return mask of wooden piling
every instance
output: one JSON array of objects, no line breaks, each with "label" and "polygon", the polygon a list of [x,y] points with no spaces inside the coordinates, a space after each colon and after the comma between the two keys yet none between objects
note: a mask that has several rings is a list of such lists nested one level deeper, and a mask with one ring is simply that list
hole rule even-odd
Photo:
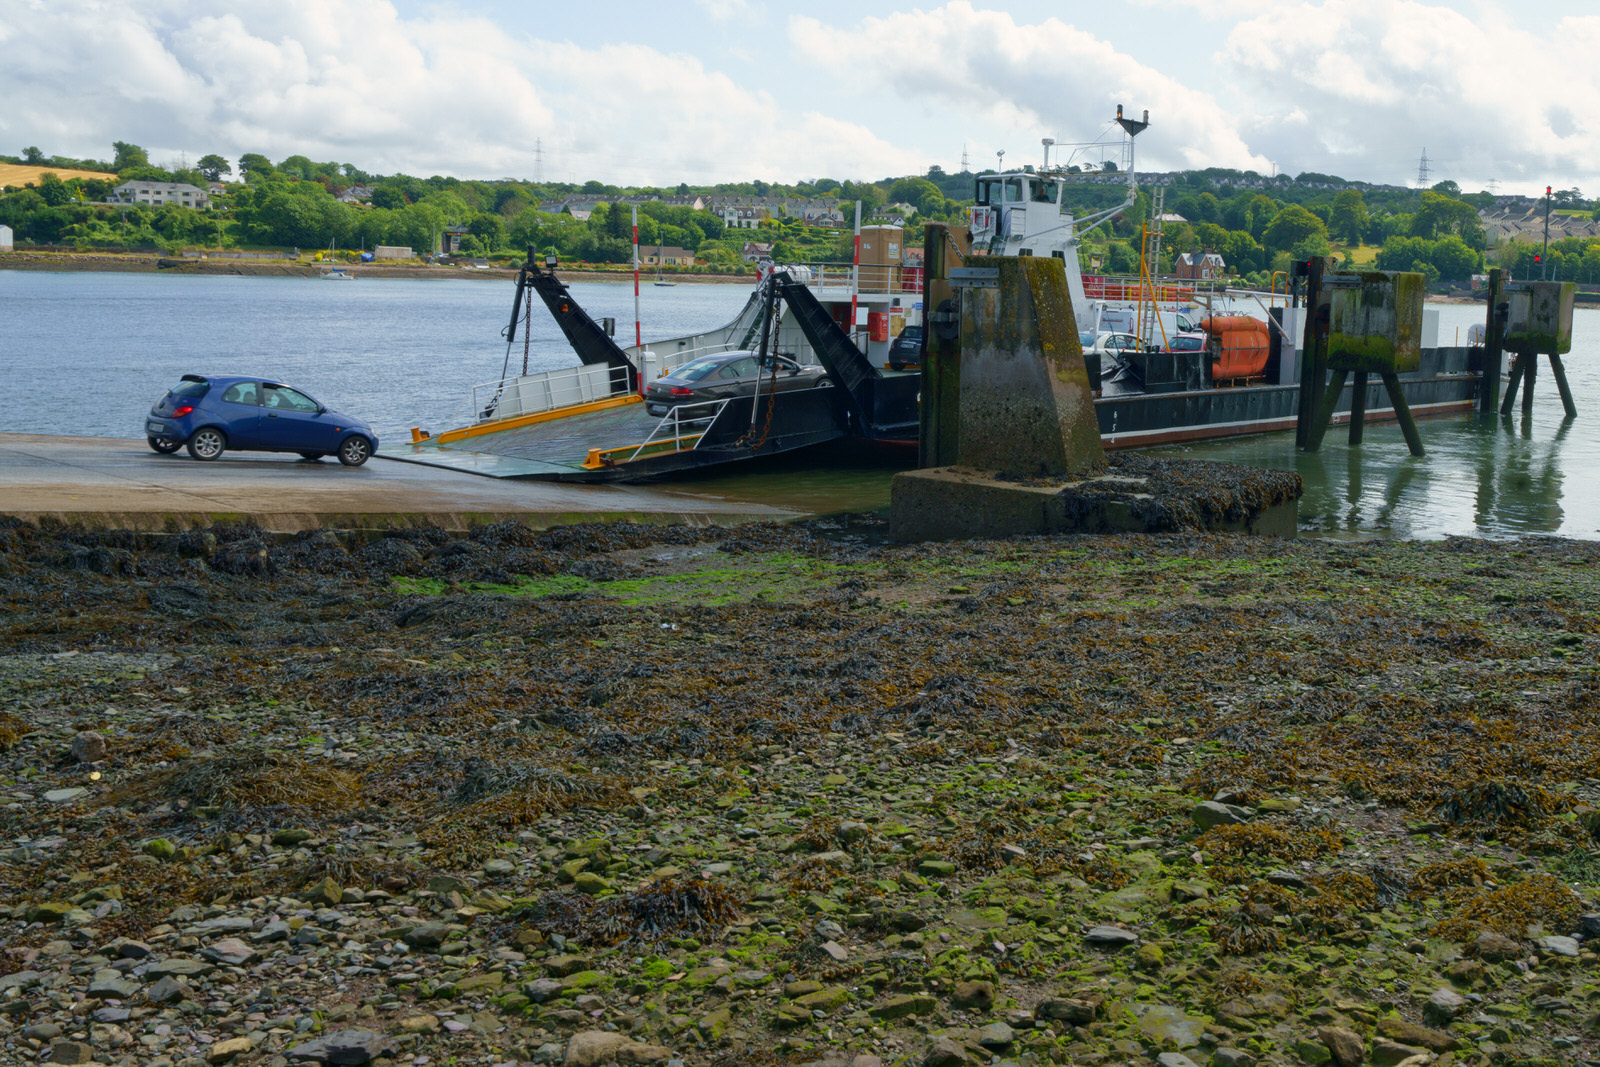
[{"label": "wooden piling", "polygon": [[1366,418],[1368,383],[1368,373],[1364,371],[1356,371],[1353,376],[1351,410],[1349,430],[1349,444],[1354,447],[1362,443]]},{"label": "wooden piling", "polygon": [[1537,376],[1538,357],[1537,353],[1528,353],[1524,358],[1526,363],[1523,378],[1523,391],[1521,404],[1523,415],[1530,415],[1532,411],[1534,387]]},{"label": "wooden piling", "polygon": [[929,224],[925,233],[924,259],[922,393],[919,413],[920,423],[919,466],[926,468],[954,464],[959,448],[960,336],[945,338],[936,326],[937,314],[948,301],[953,305],[955,293],[949,282],[950,271],[963,265],[964,257],[955,239],[955,231],[944,224]]},{"label": "wooden piling", "polygon": [[1500,415],[1510,415],[1514,408],[1521,381],[1525,373],[1527,363],[1531,357],[1515,353],[1509,374],[1504,397],[1500,407]]},{"label": "wooden piling", "polygon": [[[1308,269],[1305,324],[1302,340],[1296,427],[1296,447],[1313,451],[1317,448],[1309,443],[1314,431],[1316,413],[1323,389],[1326,367],[1327,318],[1321,292],[1325,263],[1324,257],[1311,257]],[[1315,435],[1320,443],[1321,433]]]},{"label": "wooden piling", "polygon": [[1322,392],[1318,406],[1312,415],[1305,447],[1306,451],[1317,452],[1331,423],[1336,406],[1341,395],[1347,378],[1347,371],[1335,369],[1332,374],[1327,386]]},{"label": "wooden piling", "polygon": [[1553,352],[1549,354],[1552,373],[1555,379],[1564,407],[1566,418],[1575,418],[1577,413],[1572,394],[1567,379],[1562,361],[1559,354]]},{"label": "wooden piling", "polygon": [[1425,453],[1414,417],[1410,411],[1397,375],[1391,374],[1382,374],[1382,380],[1411,455],[1421,457]]},{"label": "wooden piling", "polygon": [[1479,412],[1492,414],[1499,402],[1500,384],[1506,315],[1507,308],[1504,302],[1504,273],[1501,268],[1492,268],[1489,273],[1485,343],[1479,398]]}]

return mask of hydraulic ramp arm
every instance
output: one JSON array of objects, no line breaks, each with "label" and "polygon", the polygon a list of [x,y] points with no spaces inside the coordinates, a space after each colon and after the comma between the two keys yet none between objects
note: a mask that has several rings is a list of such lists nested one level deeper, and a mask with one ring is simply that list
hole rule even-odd
[{"label": "hydraulic ramp arm", "polygon": [[790,307],[801,330],[825,369],[847,399],[847,410],[853,432],[866,433],[871,421],[869,414],[872,409],[871,382],[881,376],[805,285],[796,281],[786,272],[779,271],[773,274],[769,282]]},{"label": "hydraulic ramp arm", "polygon": [[873,439],[899,439],[908,432],[915,438],[917,424],[916,393],[920,377],[912,374],[887,377],[871,363],[805,284],[794,280],[786,271],[774,273],[771,282],[790,308],[799,327],[822,364],[839,389],[849,432]]},{"label": "hydraulic ramp arm", "polygon": [[639,387],[639,370],[620,347],[588,314],[569,293],[565,284],[555,275],[552,262],[549,269],[541,269],[530,246],[527,260],[518,275],[511,319],[505,334],[508,344],[514,340],[525,291],[530,288],[538,293],[580,360],[587,365],[608,364],[613,370],[625,371],[629,391],[637,391]]}]

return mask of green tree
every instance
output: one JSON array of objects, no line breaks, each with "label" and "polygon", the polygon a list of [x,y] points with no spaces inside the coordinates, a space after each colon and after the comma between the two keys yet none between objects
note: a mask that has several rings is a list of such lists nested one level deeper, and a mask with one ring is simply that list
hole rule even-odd
[{"label": "green tree", "polygon": [[943,199],[943,194],[936,185],[924,178],[916,177],[900,178],[892,184],[886,194],[886,203],[895,202],[902,202],[910,204],[921,214],[928,215],[931,211],[923,209],[925,204],[936,211]]},{"label": "green tree", "polygon": [[201,157],[194,167],[209,181],[213,182],[222,180],[222,175],[231,173],[232,167],[225,158],[215,154],[208,154]]},{"label": "green tree", "polygon": [[1482,256],[1457,236],[1449,235],[1434,243],[1428,260],[1443,278],[1464,282],[1481,269]]},{"label": "green tree", "polygon": [[447,221],[438,207],[430,203],[417,202],[397,213],[399,222],[395,235],[401,244],[408,246],[426,255],[435,254],[439,249],[439,238]]},{"label": "green tree", "polygon": [[277,164],[276,170],[280,173],[293,177],[304,179],[310,179],[316,175],[316,165],[307,157],[303,155],[291,155]]},{"label": "green tree", "polygon": [[404,208],[408,202],[406,196],[398,187],[388,184],[382,184],[373,188],[371,202],[374,207],[383,209],[396,210]]},{"label": "green tree", "polygon": [[494,212],[504,218],[514,218],[531,205],[529,193],[524,186],[505,186],[496,191],[493,196]]},{"label": "green tree", "polygon": [[1124,241],[1113,241],[1108,245],[1104,268],[1106,273],[1116,275],[1126,275],[1135,273],[1138,269],[1139,257],[1137,250]]},{"label": "green tree", "polygon": [[446,225],[466,225],[472,214],[472,210],[461,197],[451,191],[439,190],[425,194],[419,203],[430,206],[439,211]]},{"label": "green tree", "polygon": [[1217,251],[1222,247],[1228,236],[1228,232],[1218,225],[1208,222],[1201,222],[1192,227],[1197,247],[1203,251]]},{"label": "green tree", "polygon": [[477,213],[468,224],[469,235],[477,238],[480,250],[484,252],[500,251],[504,248],[506,239],[506,230],[503,219],[499,215],[490,213]]},{"label": "green tree", "polygon": [[1600,282],[1600,244],[1591,244],[1586,247],[1581,258],[1578,281],[1591,284]]},{"label": "green tree", "polygon": [[1424,191],[1421,195],[1421,206],[1412,219],[1411,232],[1413,236],[1434,239],[1449,234],[1454,234],[1473,244],[1474,237],[1482,233],[1476,210],[1471,204],[1436,192]]},{"label": "green tree", "polygon": [[46,204],[52,207],[62,206],[72,199],[72,193],[54,172],[44,172],[39,179],[39,193]]},{"label": "green tree", "polygon": [[1350,244],[1359,244],[1367,227],[1368,213],[1360,190],[1347,189],[1336,194],[1330,214],[1329,229],[1332,237]]},{"label": "green tree", "polygon": [[45,157],[42,151],[36,146],[30,146],[23,149],[23,159],[26,164],[33,165],[40,165],[45,163]]},{"label": "green tree", "polygon": [[1283,208],[1264,229],[1260,243],[1270,250],[1289,250],[1311,237],[1321,237],[1325,242],[1327,237],[1326,228],[1321,220],[1303,207],[1291,204]]},{"label": "green tree", "polygon": [[149,167],[150,163],[146,151],[138,145],[119,141],[113,143],[115,154],[112,169],[120,174],[124,170],[131,167]]},{"label": "green tree", "polygon": [[275,168],[265,156],[257,153],[246,153],[239,158],[239,170],[244,179],[248,181],[267,178],[275,172]]},{"label": "green tree", "polygon": [[1221,225],[1231,231],[1250,231],[1250,212],[1251,194],[1244,192],[1239,192],[1224,204],[1222,210]]},{"label": "green tree", "polygon": [[1244,228],[1257,240],[1261,241],[1266,228],[1278,212],[1280,206],[1264,194],[1258,193],[1249,198],[1246,208],[1246,224]]},{"label": "green tree", "polygon": [[1433,242],[1418,237],[1394,236],[1386,240],[1376,256],[1375,265],[1379,270],[1388,270],[1401,271],[1413,269],[1413,264],[1419,261],[1429,261],[1433,252]]},{"label": "green tree", "polygon": [[1241,274],[1262,269],[1264,262],[1264,251],[1261,246],[1246,230],[1233,230],[1228,232],[1226,237],[1216,250],[1223,256],[1227,269],[1235,274]]}]

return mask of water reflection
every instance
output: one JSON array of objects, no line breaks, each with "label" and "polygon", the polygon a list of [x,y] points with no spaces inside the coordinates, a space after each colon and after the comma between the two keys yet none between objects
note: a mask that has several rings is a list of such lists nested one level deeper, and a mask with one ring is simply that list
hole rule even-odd
[{"label": "water reflection", "polygon": [[[1565,363],[1578,411],[1577,419],[1566,416],[1557,390],[1546,380],[1536,389],[1532,411],[1504,416],[1475,414],[1418,420],[1427,456],[1411,458],[1396,424],[1367,425],[1364,445],[1351,449],[1342,433],[1329,433],[1319,453],[1296,452],[1292,433],[1153,450],[1153,454],[1178,455],[1298,471],[1306,484],[1300,508],[1302,532],[1335,537],[1397,537],[1438,538],[1452,535],[1507,536],[1551,534],[1590,539],[1600,537],[1600,499],[1585,491],[1600,463],[1600,436],[1594,428],[1600,391],[1600,310],[1581,308],[1574,313],[1573,348]],[[1482,305],[1440,306],[1440,338],[1448,344],[1484,316]],[[1574,425],[1584,417],[1591,420],[1587,431]]]},{"label": "water reflection", "polygon": [[[1562,499],[1564,480],[1560,451],[1576,419],[1565,416],[1548,441],[1540,442],[1535,439],[1535,415],[1499,415],[1497,439],[1502,443],[1494,450],[1496,463],[1480,462],[1477,519],[1480,526],[1503,529],[1514,532],[1541,533],[1561,529],[1565,518]],[[1510,446],[1514,437],[1523,447]],[[1480,422],[1488,423],[1492,417],[1484,416]]]},{"label": "water reflection", "polygon": [[1419,421],[1427,456],[1410,457],[1399,429],[1391,424],[1368,426],[1365,444],[1356,448],[1329,440],[1317,454],[1296,451],[1291,434],[1152,450],[1157,453],[1296,470],[1306,483],[1299,517],[1303,532],[1338,537],[1402,537],[1435,538],[1453,535],[1510,536],[1551,533],[1584,538],[1600,537],[1600,504],[1586,494],[1569,492],[1567,486],[1585,484],[1578,472],[1600,465],[1600,451],[1591,437],[1575,430],[1576,419],[1564,417],[1557,403],[1554,414],[1537,406],[1533,415],[1472,415]]}]

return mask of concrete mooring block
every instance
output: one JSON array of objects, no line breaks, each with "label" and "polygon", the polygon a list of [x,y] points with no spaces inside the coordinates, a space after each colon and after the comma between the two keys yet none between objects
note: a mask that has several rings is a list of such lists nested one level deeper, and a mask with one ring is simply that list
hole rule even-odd
[{"label": "concrete mooring block", "polygon": [[1203,461],[1149,458],[1119,453],[1105,471],[1087,476],[1023,478],[967,468],[933,468],[897,474],[891,487],[891,537],[900,542],[1080,533],[1233,532],[1291,538],[1297,535],[1298,501],[1304,489],[1298,473]]},{"label": "concrete mooring block", "polygon": [[959,389],[952,399],[958,406],[958,465],[1040,475],[1078,474],[1096,469],[1105,461],[1091,391],[1062,262],[1051,258],[983,257],[962,270],[965,276],[951,280],[959,293]]}]

